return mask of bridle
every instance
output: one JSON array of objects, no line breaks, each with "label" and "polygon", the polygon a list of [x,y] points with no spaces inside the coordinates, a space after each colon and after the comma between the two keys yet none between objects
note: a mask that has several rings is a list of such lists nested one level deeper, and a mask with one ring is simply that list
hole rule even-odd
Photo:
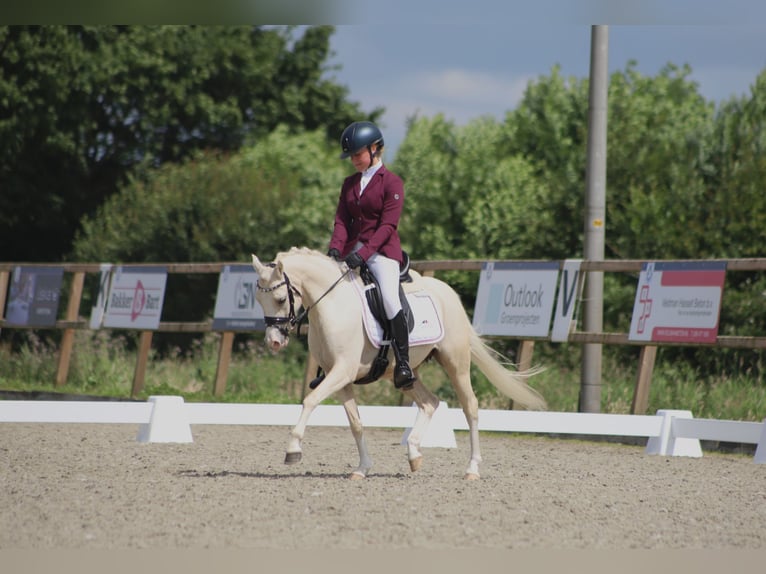
[{"label": "bridle", "polygon": [[[347,276],[352,270],[349,268],[314,302],[314,304],[304,308],[300,313],[296,315],[295,308],[295,295],[302,298],[300,291],[292,285],[287,274],[283,271],[283,281],[268,287],[262,287],[256,281],[256,286],[258,291],[266,293],[271,292],[283,286],[287,286],[287,291],[289,306],[288,314],[286,317],[272,316],[265,316],[264,319],[266,327],[276,327],[286,338],[297,325],[301,323],[310,310],[315,306]],[[269,263],[268,266],[275,267],[275,263]]]}]

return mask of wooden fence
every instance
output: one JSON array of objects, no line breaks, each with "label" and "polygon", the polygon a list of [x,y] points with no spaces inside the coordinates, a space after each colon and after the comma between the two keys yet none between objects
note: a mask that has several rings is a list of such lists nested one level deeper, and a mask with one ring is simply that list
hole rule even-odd
[{"label": "wooden fence", "polygon": [[[90,329],[89,321],[79,315],[86,273],[100,274],[101,266],[97,263],[68,263],[54,264],[0,263],[0,329],[20,327],[8,325],[3,317],[10,275],[15,267],[57,267],[72,275],[64,318],[56,321],[54,329],[63,330],[55,381],[57,388],[66,384],[73,348],[75,329]],[[647,409],[650,383],[658,345],[629,340],[628,333],[588,332],[574,330],[569,334],[568,342],[581,344],[640,345],[641,349],[631,410],[632,414],[643,414]],[[412,268],[426,275],[432,275],[439,271],[480,271],[484,262],[475,260],[412,261]],[[224,331],[221,338],[213,390],[215,397],[224,394],[235,332]],[[584,260],[580,268],[585,273],[599,273],[618,272],[638,274],[646,260],[616,260],[590,261]],[[140,335],[131,396],[137,396],[143,389],[148,358],[154,331],[142,331]],[[220,273],[226,265],[241,265],[241,262],[220,262],[216,263],[180,263],[140,264],[144,267],[165,267],[168,273],[197,274]],[[723,348],[766,349],[766,337],[718,336],[715,342],[704,346]],[[198,333],[212,331],[212,319],[200,322],[160,322],[157,332],[175,332]],[[725,262],[727,272],[766,271],[766,258],[706,260]],[[535,340],[520,340],[518,363],[522,369],[531,364]],[[310,357],[306,369],[304,388],[317,368]]]}]

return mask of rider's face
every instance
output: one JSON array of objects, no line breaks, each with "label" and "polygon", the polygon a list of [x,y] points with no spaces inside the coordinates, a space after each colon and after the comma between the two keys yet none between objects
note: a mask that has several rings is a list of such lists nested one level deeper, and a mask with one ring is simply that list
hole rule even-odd
[{"label": "rider's face", "polygon": [[[366,147],[350,155],[351,161],[357,171],[362,172],[368,168],[371,164],[371,155],[367,147]],[[373,145],[373,150],[377,149]]]}]

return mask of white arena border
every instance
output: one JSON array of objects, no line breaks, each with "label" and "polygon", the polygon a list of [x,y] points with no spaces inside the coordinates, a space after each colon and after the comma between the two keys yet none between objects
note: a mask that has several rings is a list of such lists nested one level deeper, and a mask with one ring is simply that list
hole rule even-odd
[{"label": "white arena border", "polygon": [[[118,423],[139,425],[137,442],[193,443],[191,425],[249,425],[292,426],[297,422],[302,406],[297,404],[186,403],[181,396],[151,396],[147,402],[75,401],[0,401],[0,422],[25,423]],[[656,415],[544,412],[480,409],[479,414],[479,430],[484,431],[634,437],[647,437],[646,453],[673,456],[702,457],[701,440],[756,444],[754,463],[766,463],[766,423],[709,419],[694,419],[690,411],[678,410],[659,410]],[[441,402],[422,441],[422,447],[457,447],[454,431],[468,429],[462,410],[448,407],[445,402]],[[378,406],[358,406],[364,427],[404,428],[403,444],[414,422],[417,411],[415,405],[408,407]],[[349,427],[345,412],[341,405],[319,405],[311,416],[309,426]]]}]

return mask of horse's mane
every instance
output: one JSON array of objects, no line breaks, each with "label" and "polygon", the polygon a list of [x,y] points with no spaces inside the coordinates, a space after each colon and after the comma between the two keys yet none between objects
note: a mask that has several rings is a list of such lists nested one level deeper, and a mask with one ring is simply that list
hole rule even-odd
[{"label": "horse's mane", "polygon": [[278,252],[274,260],[275,262],[279,262],[283,258],[295,255],[304,255],[314,257],[326,257],[326,255],[316,250],[306,247],[293,247],[286,251]]}]

